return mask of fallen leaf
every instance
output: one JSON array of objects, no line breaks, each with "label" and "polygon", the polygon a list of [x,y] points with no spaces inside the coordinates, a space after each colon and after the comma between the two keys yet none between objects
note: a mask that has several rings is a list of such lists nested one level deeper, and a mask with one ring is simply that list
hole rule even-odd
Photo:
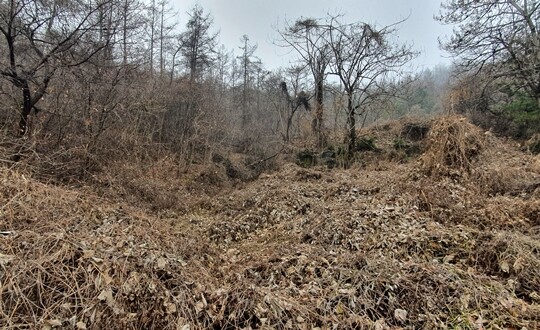
[{"label": "fallen leaf", "polygon": [[4,266],[8,264],[16,257],[12,255],[7,255],[0,253],[0,265]]},{"label": "fallen leaf", "polygon": [[85,259],[89,258],[94,257],[95,254],[95,250],[84,250],[83,252],[83,256],[81,256]]},{"label": "fallen leaf", "polygon": [[530,298],[535,301],[540,303],[540,295],[536,292],[534,291],[529,294],[529,296]]},{"label": "fallen leaf", "polygon": [[168,262],[166,258],[161,257],[157,259],[156,266],[158,269],[162,270],[166,267]]},{"label": "fallen leaf", "polygon": [[108,289],[103,290],[98,297],[99,300],[104,301],[106,302],[107,306],[108,306],[113,309],[113,312],[118,315],[118,314],[122,314],[124,311],[116,305],[116,303],[112,293],[112,289],[108,287]]},{"label": "fallen leaf", "polygon": [[197,314],[204,310],[205,305],[204,304],[202,301],[198,301],[195,305],[195,309]]},{"label": "fallen leaf", "polygon": [[344,309],[342,304],[341,303],[340,301],[335,308],[335,312],[338,314],[342,314],[344,313]]},{"label": "fallen leaf", "polygon": [[175,313],[177,310],[176,304],[172,303],[167,303],[163,304],[165,305],[167,313],[170,314]]},{"label": "fallen leaf", "polygon": [[513,265],[513,269],[517,272],[521,272],[519,271],[523,270],[525,261],[524,260],[523,258],[519,257],[518,257],[514,263]]},{"label": "fallen leaf", "polygon": [[395,309],[394,312],[394,316],[396,320],[400,322],[404,322],[406,321],[408,312],[406,310],[400,309]]},{"label": "fallen leaf", "polygon": [[503,272],[508,273],[510,269],[509,265],[507,261],[503,261],[500,263],[500,267]]},{"label": "fallen leaf", "polygon": [[109,289],[104,289],[97,298],[101,301],[109,301],[113,300],[112,291],[112,289],[108,288]]},{"label": "fallen leaf", "polygon": [[450,255],[446,255],[443,259],[443,263],[448,263],[452,261],[453,259],[454,261],[455,255],[451,254]]},{"label": "fallen leaf", "polygon": [[388,327],[386,323],[384,318],[381,318],[375,322],[375,330],[384,330],[388,328]]}]

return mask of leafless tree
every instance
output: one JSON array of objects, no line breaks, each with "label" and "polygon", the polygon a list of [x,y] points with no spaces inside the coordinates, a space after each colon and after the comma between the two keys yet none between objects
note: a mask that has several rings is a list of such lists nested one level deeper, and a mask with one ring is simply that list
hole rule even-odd
[{"label": "leafless tree", "polygon": [[291,138],[291,131],[294,116],[298,110],[302,107],[309,112],[311,108],[309,101],[311,97],[306,92],[301,89],[301,80],[305,74],[302,67],[291,67],[287,73],[290,78],[292,87],[289,92],[289,87],[284,80],[280,84],[281,93],[285,99],[287,107],[285,124],[285,134],[284,138],[285,142],[290,142]]},{"label": "leafless tree", "polygon": [[326,141],[323,126],[324,100],[324,86],[328,67],[330,63],[331,57],[330,49],[326,33],[328,32],[327,25],[320,20],[312,18],[301,18],[291,24],[287,23],[283,29],[279,32],[281,40],[278,42],[282,46],[292,48],[300,57],[302,65],[306,66],[311,73],[315,86],[314,91],[316,107],[315,112],[315,117],[312,125],[316,138],[316,143],[317,147],[324,147]]},{"label": "leafless tree", "polygon": [[463,71],[472,70],[489,74],[492,79],[503,79],[505,85],[513,85],[515,89],[523,91],[540,105],[540,38],[539,33],[540,23],[540,2],[533,0],[449,0],[443,3],[441,13],[437,18],[441,23],[455,25],[454,34],[449,40],[441,41],[442,47],[450,53],[459,59],[459,65]]},{"label": "leafless tree", "polygon": [[104,33],[107,26],[103,12],[111,3],[108,1],[53,1],[10,0],[0,2],[0,33],[8,51],[0,56],[0,75],[22,91],[22,108],[20,113],[19,130],[19,135],[23,137],[27,133],[28,118],[34,108],[38,112],[37,104],[43,97],[55,72],[62,67],[72,67],[84,63],[109,45],[111,33]]},{"label": "leafless tree", "polygon": [[253,86],[252,87],[253,76],[260,66],[261,62],[254,54],[257,49],[257,44],[251,44],[247,35],[242,36],[242,46],[240,46],[242,53],[239,57],[240,62],[239,69],[241,70],[240,74],[242,77],[242,92],[241,105],[242,113],[241,126],[244,131],[249,126],[251,120],[251,116],[249,106],[250,100],[249,93]]},{"label": "leafless tree", "polygon": [[186,25],[186,30],[180,35],[180,52],[182,55],[189,73],[190,81],[194,81],[200,78],[201,73],[213,63],[214,59],[215,49],[219,33],[211,31],[213,23],[213,18],[208,14],[205,15],[202,7],[195,5],[189,13],[189,19]]},{"label": "leafless tree", "polygon": [[381,28],[365,23],[344,24],[339,22],[339,18],[334,17],[330,19],[327,36],[332,56],[330,63],[330,74],[336,76],[340,81],[347,100],[347,134],[346,138],[348,149],[349,160],[356,149],[356,118],[361,112],[366,110],[366,106],[383,96],[389,95],[383,82],[388,78],[401,72],[404,65],[412,59],[415,54],[408,45],[400,45],[390,38],[395,34],[395,24]]}]

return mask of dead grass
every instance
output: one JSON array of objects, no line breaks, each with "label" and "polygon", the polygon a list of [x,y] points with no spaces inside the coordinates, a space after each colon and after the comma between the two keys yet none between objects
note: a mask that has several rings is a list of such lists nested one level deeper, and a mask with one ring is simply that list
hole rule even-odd
[{"label": "dead grass", "polygon": [[458,116],[440,117],[434,122],[428,134],[427,149],[421,159],[423,170],[430,175],[463,175],[469,173],[474,166],[474,162],[481,152],[489,146],[486,143],[484,133],[477,127],[469,123],[465,117]]},{"label": "dead grass", "polygon": [[533,184],[540,176],[536,158],[503,141],[493,141],[454,116],[435,123],[430,131],[428,152],[422,156],[424,168],[413,162],[397,164],[384,159],[379,165],[329,170],[323,167],[303,168],[287,163],[277,171],[263,174],[255,181],[234,184],[220,164],[184,170],[169,158],[153,164],[118,162],[111,171],[98,175],[89,187],[56,186],[39,182],[27,172],[0,167],[0,324],[1,328],[82,329],[354,329],[535,329],[540,327],[540,212],[537,189]]}]

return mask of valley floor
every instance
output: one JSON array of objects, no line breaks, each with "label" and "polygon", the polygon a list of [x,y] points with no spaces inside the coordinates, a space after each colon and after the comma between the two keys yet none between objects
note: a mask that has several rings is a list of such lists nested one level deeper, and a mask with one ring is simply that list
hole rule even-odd
[{"label": "valley floor", "polygon": [[429,175],[422,171],[422,159],[400,164],[381,162],[365,168],[329,169],[322,167],[305,168],[286,163],[276,171],[262,174],[257,180],[219,187],[209,194],[182,187],[175,190],[179,207],[159,211],[127,199],[98,197],[96,190],[45,184],[16,170],[0,168],[0,328],[80,329],[235,329],[239,328],[288,329],[539,329],[540,321],[540,160],[505,144],[503,153],[495,153],[477,164],[469,174]]}]

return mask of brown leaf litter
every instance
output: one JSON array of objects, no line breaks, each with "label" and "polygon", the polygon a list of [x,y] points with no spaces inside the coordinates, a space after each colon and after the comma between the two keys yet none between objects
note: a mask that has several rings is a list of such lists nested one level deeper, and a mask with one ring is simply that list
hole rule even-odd
[{"label": "brown leaf litter", "polygon": [[[0,324],[1,328],[86,329],[224,329],[540,329],[540,209],[539,195],[540,169],[538,160],[507,143],[474,130],[461,118],[447,118],[432,124],[425,152],[419,160],[369,169],[329,170],[322,167],[306,169],[287,163],[278,171],[264,174],[256,181],[223,188],[214,195],[196,194],[196,202],[182,204],[181,212],[157,213],[145,205],[102,198],[83,190],[43,184],[21,172],[0,168]],[[189,199],[190,194],[178,188],[180,197]]]}]

